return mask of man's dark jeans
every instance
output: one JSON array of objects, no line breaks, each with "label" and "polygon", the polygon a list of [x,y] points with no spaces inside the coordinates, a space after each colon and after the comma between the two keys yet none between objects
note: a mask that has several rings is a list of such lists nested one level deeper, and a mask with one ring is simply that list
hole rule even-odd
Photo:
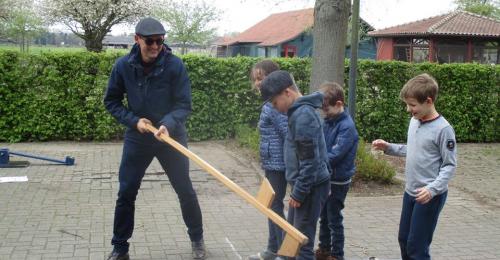
[{"label": "man's dark jeans", "polygon": [[[116,202],[112,243],[114,250],[121,253],[128,252],[129,244],[127,241],[132,236],[134,225],[134,217],[136,197],[146,170],[155,156],[165,171],[171,184],[178,196],[184,221],[188,229],[188,233],[191,241],[200,241],[203,237],[202,216],[196,193],[193,188],[189,175],[189,159],[168,145],[159,143],[154,145],[149,145],[141,144],[126,139],[124,144],[122,158],[119,173],[119,187],[118,198]],[[173,138],[186,147],[186,137],[182,138]]]},{"label": "man's dark jeans", "polygon": [[[284,218],[284,205],[283,200],[285,196],[287,183],[284,171],[274,171],[266,170],[265,175],[275,192],[275,197],[271,205],[271,209],[277,214],[283,218]],[[280,227],[270,220],[268,220],[269,233],[267,250],[276,254],[283,240],[283,231]]]},{"label": "man's dark jeans", "polygon": [[308,243],[301,247],[298,255],[295,260],[314,260],[314,254],[313,249],[315,238],[317,223],[322,209],[327,199],[330,188],[329,180],[322,183],[312,187],[310,193],[298,208],[289,207],[288,218],[288,222],[290,223],[305,235],[308,239]]},{"label": "man's dark jeans", "polygon": [[399,229],[399,233],[398,238],[400,246],[401,254],[403,260],[422,260],[431,259],[430,257],[429,248],[432,241],[433,233],[437,224],[438,218],[447,198],[447,191],[444,193],[436,196],[427,203],[423,204],[416,202],[415,198],[405,192],[403,198],[403,203]]},{"label": "man's dark jeans", "polygon": [[331,184],[330,196],[328,198],[322,210],[320,221],[319,243],[319,247],[326,250],[331,251],[331,256],[339,257],[339,258],[344,256],[344,241],[345,241],[342,211],[344,208],[344,204],[350,185],[351,184],[336,185],[338,184]]}]

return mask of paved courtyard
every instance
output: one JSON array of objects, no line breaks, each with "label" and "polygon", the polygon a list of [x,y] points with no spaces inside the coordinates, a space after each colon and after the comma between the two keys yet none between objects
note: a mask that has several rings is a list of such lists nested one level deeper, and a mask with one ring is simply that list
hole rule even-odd
[{"label": "paved courtyard", "polygon": [[[47,162],[34,160],[29,168],[0,169],[0,177],[13,176],[28,176],[29,182],[11,183],[0,183],[0,259],[104,259],[111,249],[110,242],[115,201],[118,186],[117,173],[122,147],[122,143],[81,143],[52,142],[40,143],[0,144],[13,150],[59,158],[69,155],[76,157],[76,166],[51,165]],[[500,170],[496,169],[488,173],[495,178],[482,177],[481,181],[497,192],[486,202],[475,193],[469,192],[461,186],[456,188],[452,186],[436,232],[431,250],[434,259],[500,259],[500,207],[497,202]],[[264,216],[205,172],[191,162],[190,173],[201,204],[209,259],[243,259],[264,247],[267,234],[267,223]],[[181,217],[177,198],[156,160],[148,170],[136,202],[136,225],[130,251],[132,259],[190,259],[190,243]],[[401,199],[401,195],[369,197],[348,196],[345,213],[346,259],[368,259],[371,255],[381,259],[399,259],[397,236]],[[193,151],[242,187],[255,194],[259,185],[261,173],[255,163],[228,149],[219,142],[201,142],[189,144]],[[492,164],[498,166],[498,154]],[[12,156],[11,160],[26,160]]]}]

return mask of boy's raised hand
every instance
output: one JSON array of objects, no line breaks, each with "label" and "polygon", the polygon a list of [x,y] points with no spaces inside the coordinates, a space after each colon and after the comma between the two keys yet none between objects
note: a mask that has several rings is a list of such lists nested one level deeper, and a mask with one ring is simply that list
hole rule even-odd
[{"label": "boy's raised hand", "polygon": [[372,142],[372,148],[376,150],[380,150],[384,151],[388,148],[389,144],[389,143],[381,139],[377,139]]}]

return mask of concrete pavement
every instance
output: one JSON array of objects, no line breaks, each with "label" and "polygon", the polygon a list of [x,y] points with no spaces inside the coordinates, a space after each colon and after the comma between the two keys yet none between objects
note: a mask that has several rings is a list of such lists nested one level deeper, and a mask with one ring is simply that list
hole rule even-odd
[{"label": "concrete pavement", "polygon": [[[13,183],[0,183],[0,259],[104,259],[111,249],[110,242],[115,201],[118,187],[117,172],[121,154],[122,143],[88,143],[51,142],[41,143],[0,144],[13,150],[59,158],[69,155],[76,157],[76,166],[62,166],[50,165],[43,161],[31,160],[32,164],[29,168],[0,169],[0,177],[11,176],[28,176],[29,182]],[[206,243],[210,259],[244,259],[249,255],[264,248],[267,240],[267,220],[259,212],[191,162],[190,173],[202,207]],[[156,159],[148,169],[136,202],[136,222],[130,252],[132,259],[190,259],[190,244],[182,218],[176,196]],[[500,259],[500,208],[479,202],[470,195],[452,188],[440,219],[431,250],[434,259]],[[346,259],[366,259],[370,256],[376,256],[380,259],[399,259],[397,233],[402,196],[359,197],[348,196],[345,209]],[[190,149],[252,194],[256,193],[260,180],[260,174],[254,163],[238,154],[228,150],[219,142],[190,143]],[[26,160],[14,156],[11,160]]]}]

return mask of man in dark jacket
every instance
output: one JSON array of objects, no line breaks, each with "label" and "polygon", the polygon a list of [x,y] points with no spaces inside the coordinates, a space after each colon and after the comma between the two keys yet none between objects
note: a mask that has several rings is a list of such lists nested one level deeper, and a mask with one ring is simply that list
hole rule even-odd
[{"label": "man in dark jacket", "polygon": [[[112,244],[114,248],[108,259],[129,259],[128,251],[129,247],[128,239],[132,236],[134,224],[135,201],[144,174],[154,157],[158,159],[179,198],[182,214],[192,245],[194,259],[203,259],[205,255],[201,209],[189,176],[189,162],[187,158],[171,147],[158,140],[161,133],[168,135],[183,145],[187,147],[187,132],[185,126],[185,122],[191,111],[191,94],[190,83],[187,72],[182,61],[171,53],[171,49],[164,43],[164,37],[165,31],[161,23],[152,18],[144,18],[137,25],[135,29],[135,44],[129,54],[117,60],[112,70],[104,100],[105,107],[118,121],[127,127],[119,173],[119,189],[115,212]],[[147,124],[156,126],[159,130],[153,135],[147,131]],[[123,101],[126,93],[127,99],[127,106]]]},{"label": "man in dark jacket", "polygon": [[307,96],[302,96],[294,82],[292,77],[288,72],[279,70],[271,73],[263,80],[261,90],[262,97],[266,102],[270,101],[277,110],[288,115],[288,123],[289,127],[284,148],[284,152],[286,171],[286,178],[292,188],[289,203],[288,221],[308,237],[308,243],[301,248],[296,260],[310,260],[314,259],[313,249],[317,222],[321,210],[328,195],[330,186],[329,182],[330,176],[328,165],[322,121],[316,109],[321,107],[323,100],[323,95],[317,92]]},{"label": "man in dark jacket", "polygon": [[324,129],[328,159],[332,170],[331,181],[331,192],[321,213],[319,239],[319,248],[316,252],[316,260],[344,260],[344,232],[342,211],[347,193],[351,182],[351,179],[355,172],[355,160],[358,143],[358,134],[353,121],[344,108],[344,95],[342,87],[335,83],[325,83],[320,87],[320,91],[324,94],[324,100],[322,109],[325,116],[325,124]]}]

